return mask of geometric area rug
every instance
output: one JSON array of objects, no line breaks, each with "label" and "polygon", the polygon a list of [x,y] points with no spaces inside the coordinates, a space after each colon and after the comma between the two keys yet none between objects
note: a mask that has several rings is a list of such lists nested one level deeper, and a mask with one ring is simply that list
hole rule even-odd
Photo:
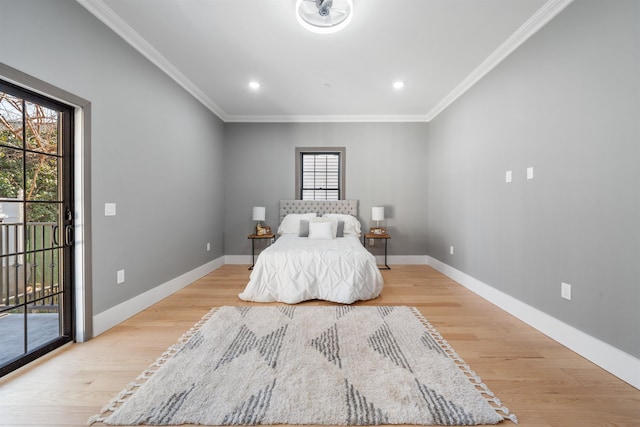
[{"label": "geometric area rug", "polygon": [[88,422],[112,425],[255,425],[264,424],[357,425],[402,424],[427,425],[463,425],[496,424],[506,419],[518,422],[416,308],[401,306],[227,306],[213,309],[175,344]]}]

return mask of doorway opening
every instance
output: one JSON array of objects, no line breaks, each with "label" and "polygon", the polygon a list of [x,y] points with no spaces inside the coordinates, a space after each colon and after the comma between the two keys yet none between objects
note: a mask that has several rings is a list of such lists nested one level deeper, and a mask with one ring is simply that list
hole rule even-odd
[{"label": "doorway opening", "polygon": [[0,80],[0,377],[74,339],[74,193],[74,107]]}]

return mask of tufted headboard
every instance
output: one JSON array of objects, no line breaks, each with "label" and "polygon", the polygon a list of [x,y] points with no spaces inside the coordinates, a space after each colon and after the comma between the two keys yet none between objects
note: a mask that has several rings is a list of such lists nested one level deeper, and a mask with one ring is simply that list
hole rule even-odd
[{"label": "tufted headboard", "polygon": [[280,200],[280,213],[279,211],[280,223],[287,214],[293,214],[310,213],[315,212],[319,216],[328,213],[351,214],[349,215],[357,216],[358,210],[358,200],[339,200],[335,201],[319,200]]}]

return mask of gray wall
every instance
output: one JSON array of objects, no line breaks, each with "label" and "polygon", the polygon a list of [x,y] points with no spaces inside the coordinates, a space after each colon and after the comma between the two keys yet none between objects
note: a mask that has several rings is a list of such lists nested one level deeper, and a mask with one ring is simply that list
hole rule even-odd
[{"label": "gray wall", "polygon": [[[70,0],[0,0],[0,61],[17,69],[90,101],[93,105],[91,169],[93,272],[92,284],[94,315],[170,280],[223,255],[223,129],[224,123],[74,1]],[[104,217],[104,202],[117,202],[117,217]],[[126,269],[126,283],[116,286],[116,270]],[[206,252],[206,242],[211,242],[214,250]]]},{"label": "gray wall", "polygon": [[295,147],[316,147],[331,146],[346,147],[346,199],[359,199],[359,218],[365,228],[371,226],[371,206],[385,205],[385,224],[392,234],[389,246],[389,255],[426,255],[425,209],[426,153],[427,123],[227,123],[225,127],[226,160],[225,167],[225,249],[226,255],[246,255],[251,253],[250,243],[246,238],[254,226],[251,216],[252,206],[266,206],[266,224],[276,227],[278,223],[278,200],[295,198]]},{"label": "gray wall", "polygon": [[[391,255],[430,255],[529,304],[640,358],[640,171],[639,165],[640,115],[638,1],[583,1],[575,2],[429,125],[423,123],[225,124],[72,0],[0,0],[0,61],[93,103],[91,171],[94,315],[225,254],[242,255],[250,254],[251,206],[267,206],[267,224],[277,225],[277,200],[294,197],[294,147],[299,146],[344,146],[347,150],[347,197],[360,200],[360,218],[366,228],[371,225],[370,206],[384,204],[391,233]],[[573,300],[569,302],[559,298],[561,280],[573,284]],[[118,203],[118,217],[103,217],[104,202]],[[126,284],[117,287],[114,277],[117,269],[126,269]],[[535,180],[524,179],[526,166],[535,167]],[[514,182],[504,184],[504,171],[514,170]],[[204,252],[207,241],[213,244],[212,252]],[[449,245],[455,246],[455,255],[449,255]]]},{"label": "gray wall", "polygon": [[[500,290],[634,356],[640,358],[640,56],[639,33],[640,1],[586,1],[582,0],[571,5],[430,124],[428,151],[428,253],[432,256]],[[573,297],[570,302],[560,298],[560,285],[564,280],[573,286]],[[534,166],[534,180],[526,180],[526,167]],[[505,184],[506,170],[513,170],[513,183]],[[450,244],[455,246],[455,255],[448,254]]]}]

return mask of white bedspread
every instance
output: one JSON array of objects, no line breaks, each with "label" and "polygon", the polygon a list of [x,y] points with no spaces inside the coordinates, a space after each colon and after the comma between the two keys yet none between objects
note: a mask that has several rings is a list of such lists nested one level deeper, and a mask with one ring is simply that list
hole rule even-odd
[{"label": "white bedspread", "polygon": [[282,235],[278,240],[259,255],[246,288],[239,296],[243,301],[270,302],[277,301],[292,304],[307,300],[318,299],[347,304],[360,300],[367,300],[375,298],[380,294],[383,286],[383,280],[373,255],[365,249],[357,236],[353,235],[327,240],[312,240],[292,234]]}]

